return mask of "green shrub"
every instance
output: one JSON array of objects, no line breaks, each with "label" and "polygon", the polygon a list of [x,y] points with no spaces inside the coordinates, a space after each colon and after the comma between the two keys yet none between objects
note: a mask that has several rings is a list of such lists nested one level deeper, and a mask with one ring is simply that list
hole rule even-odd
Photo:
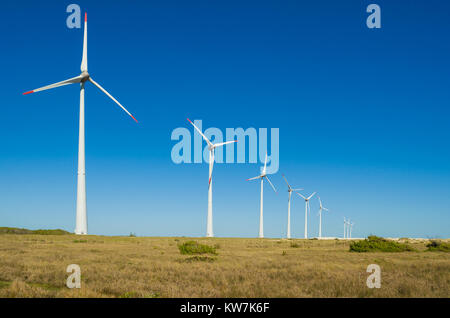
[{"label": "green shrub", "polygon": [[200,244],[198,242],[192,241],[188,241],[178,245],[181,254],[186,254],[190,255],[195,254],[212,254],[216,255],[216,248],[208,245]]},{"label": "green shrub", "polygon": [[366,239],[361,241],[351,242],[349,251],[354,252],[399,252],[414,251],[413,248],[406,244],[399,243],[395,241],[389,240],[383,238],[372,235]]},{"label": "green shrub", "polygon": [[435,251],[450,252],[450,243],[443,242],[441,241],[434,240],[432,241],[425,246],[428,248],[428,251]]},{"label": "green shrub", "polygon": [[299,244],[295,243],[291,243],[290,247],[291,246],[293,248],[298,248],[301,246]]}]

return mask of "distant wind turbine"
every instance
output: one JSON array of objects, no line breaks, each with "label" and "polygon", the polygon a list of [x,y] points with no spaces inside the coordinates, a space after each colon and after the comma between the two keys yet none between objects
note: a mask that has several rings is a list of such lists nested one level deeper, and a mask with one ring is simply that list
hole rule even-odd
[{"label": "distant wind turbine", "polygon": [[23,93],[24,95],[76,83],[80,83],[80,104],[79,127],[79,138],[78,161],[77,193],[76,214],[76,223],[75,234],[87,234],[87,223],[86,200],[85,160],[85,105],[84,100],[85,84],[88,80],[97,87],[110,98],[130,116],[137,122],[137,120],[112,96],[102,87],[96,82],[92,78],[88,72],[87,45],[87,14],[85,13],[83,49],[81,68],[81,74],[75,77],[39,88]]},{"label": "distant wind turbine", "polygon": [[347,234],[346,228],[347,222],[344,216],[344,235],[343,237],[345,240],[346,236],[346,232]]},{"label": "distant wind turbine", "polygon": [[288,213],[287,230],[287,237],[288,239],[291,238],[290,223],[290,207],[291,195],[294,190],[296,192],[304,189],[293,189],[289,184],[285,176],[283,175],[282,175],[288,187],[288,191],[289,195],[288,200]]},{"label": "distant wind turbine", "polygon": [[349,236],[351,240],[352,237],[352,227],[354,224],[352,221],[350,224],[350,235]]},{"label": "distant wind turbine", "polygon": [[187,119],[194,127],[207,143],[209,151],[209,170],[208,193],[208,203],[207,224],[207,228],[206,237],[213,237],[213,223],[212,202],[212,177],[213,167],[215,159],[214,156],[215,148],[228,144],[233,143],[238,141],[236,140],[219,143],[213,144],[189,118]]},{"label": "distant wind turbine", "polygon": [[259,234],[259,238],[263,238],[264,237],[263,230],[263,184],[264,178],[267,180],[273,189],[276,194],[276,190],[275,188],[267,176],[266,171],[267,157],[267,153],[266,153],[264,166],[261,175],[246,180],[248,181],[258,179],[260,179],[261,185],[260,207],[260,215]]},{"label": "distant wind turbine", "polygon": [[302,197],[305,201],[305,227],[304,238],[307,239],[308,235],[307,223],[308,219],[307,216],[310,209],[309,200],[317,193],[315,192],[308,197],[306,197],[301,194],[297,192],[296,192],[298,195]]},{"label": "distant wind turbine", "polygon": [[329,212],[329,210],[327,208],[323,207],[322,202],[319,196],[318,195],[319,205],[319,240],[322,236],[322,211],[326,211]]},{"label": "distant wind turbine", "polygon": [[350,238],[350,219],[347,219],[346,224],[346,231],[347,231],[346,233],[346,237],[347,239]]}]

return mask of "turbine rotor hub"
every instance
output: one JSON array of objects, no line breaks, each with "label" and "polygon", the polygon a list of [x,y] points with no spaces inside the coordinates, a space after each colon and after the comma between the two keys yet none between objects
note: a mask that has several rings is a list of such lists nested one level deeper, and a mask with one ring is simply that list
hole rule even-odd
[{"label": "turbine rotor hub", "polygon": [[81,82],[83,82],[87,81],[90,77],[89,73],[87,71],[83,71],[81,74],[82,77]]}]

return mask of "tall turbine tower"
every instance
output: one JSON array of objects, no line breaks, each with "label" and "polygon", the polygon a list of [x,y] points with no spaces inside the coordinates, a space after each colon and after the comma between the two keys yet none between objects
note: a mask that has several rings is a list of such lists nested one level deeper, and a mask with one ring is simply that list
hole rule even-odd
[{"label": "tall turbine tower", "polygon": [[350,236],[349,234],[350,240],[352,237],[352,227],[354,224],[352,221],[350,224],[350,234],[349,232]]},{"label": "tall turbine tower", "polygon": [[87,14],[85,14],[83,48],[83,52],[81,66],[81,74],[75,77],[39,88],[23,93],[24,95],[76,83],[80,83],[80,103],[79,126],[79,138],[78,161],[77,186],[76,217],[76,221],[75,234],[87,234],[87,223],[86,200],[85,160],[85,105],[84,100],[85,84],[88,80],[97,87],[110,98],[137,122],[137,120],[112,96],[102,87],[94,81],[88,72],[87,47]]},{"label": "tall turbine tower", "polygon": [[308,236],[307,221],[308,221],[307,216],[310,209],[309,202],[309,200],[317,193],[315,192],[308,197],[306,197],[301,194],[297,192],[298,195],[302,197],[305,201],[305,228],[304,237],[306,240]]},{"label": "tall turbine tower", "polygon": [[326,211],[329,212],[329,210],[327,208],[323,207],[322,202],[319,196],[318,195],[319,205],[319,240],[322,236],[322,211]]},{"label": "tall turbine tower", "polygon": [[267,180],[273,189],[276,194],[276,190],[275,188],[269,179],[266,174],[267,154],[268,153],[266,153],[264,166],[261,175],[246,180],[248,181],[258,179],[260,179],[261,185],[260,206],[260,213],[259,234],[259,238],[263,238],[264,237],[263,230],[263,184],[264,178]]},{"label": "tall turbine tower", "polygon": [[346,228],[347,230],[346,237],[347,239],[350,238],[350,219],[347,219],[347,224]]},{"label": "tall turbine tower", "polygon": [[237,142],[237,140],[229,141],[226,142],[213,144],[189,118],[187,120],[192,124],[197,131],[201,135],[208,145],[209,153],[209,171],[208,194],[208,203],[207,224],[207,228],[206,237],[213,237],[213,224],[212,201],[212,176],[214,161],[214,154],[215,148],[231,143]]},{"label": "tall turbine tower", "polygon": [[347,223],[345,217],[344,218],[344,233],[343,237],[345,240],[346,236],[346,232],[347,234],[346,229],[346,225]]},{"label": "tall turbine tower", "polygon": [[304,189],[293,189],[289,184],[285,176],[283,175],[282,175],[288,187],[288,191],[289,195],[288,200],[288,213],[287,230],[287,238],[289,239],[291,238],[290,223],[290,207],[291,195],[294,190],[296,192]]}]

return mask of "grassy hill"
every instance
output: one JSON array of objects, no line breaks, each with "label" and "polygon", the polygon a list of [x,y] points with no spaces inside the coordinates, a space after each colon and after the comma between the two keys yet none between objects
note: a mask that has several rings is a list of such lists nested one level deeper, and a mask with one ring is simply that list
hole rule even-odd
[{"label": "grassy hill", "polygon": [[67,235],[72,233],[59,229],[41,230],[43,229],[35,230],[31,230],[20,228],[4,227],[0,227],[0,234],[27,234],[48,235]]}]

